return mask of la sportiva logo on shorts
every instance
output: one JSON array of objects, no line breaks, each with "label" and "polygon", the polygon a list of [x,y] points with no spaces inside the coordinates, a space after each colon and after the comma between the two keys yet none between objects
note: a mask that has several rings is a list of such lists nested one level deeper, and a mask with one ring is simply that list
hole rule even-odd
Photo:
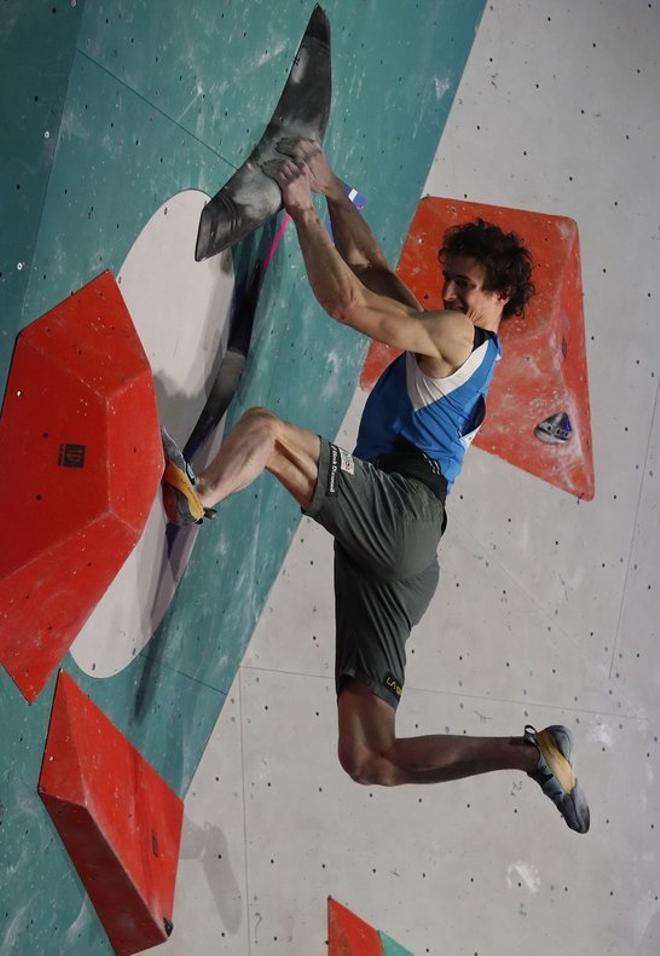
[{"label": "la sportiva logo on shorts", "polygon": [[355,473],[355,466],[353,456],[341,448],[330,443],[330,463],[328,479],[328,495],[336,495],[336,488],[337,474],[339,470],[352,475]]},{"label": "la sportiva logo on shorts", "polygon": [[402,692],[402,686],[391,673],[388,672],[385,676],[385,678],[383,682],[386,688],[398,698],[401,698]]}]

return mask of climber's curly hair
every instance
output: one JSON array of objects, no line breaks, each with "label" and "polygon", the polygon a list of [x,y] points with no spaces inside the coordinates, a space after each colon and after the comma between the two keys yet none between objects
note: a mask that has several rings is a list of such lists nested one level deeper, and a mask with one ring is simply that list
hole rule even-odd
[{"label": "climber's curly hair", "polygon": [[503,309],[502,318],[508,318],[514,315],[522,315],[529,300],[536,292],[531,276],[534,263],[532,255],[515,232],[506,233],[498,226],[479,219],[452,227],[445,233],[442,246],[437,255],[442,262],[449,257],[461,256],[474,258],[484,267],[486,275],[484,292],[505,292],[510,296]]}]

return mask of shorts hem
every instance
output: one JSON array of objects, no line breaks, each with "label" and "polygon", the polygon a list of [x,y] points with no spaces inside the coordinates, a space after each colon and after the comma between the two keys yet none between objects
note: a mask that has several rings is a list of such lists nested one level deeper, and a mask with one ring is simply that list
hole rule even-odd
[{"label": "shorts hem", "polygon": [[310,505],[308,508],[301,508],[302,514],[312,518],[317,518],[322,508],[326,495],[330,456],[330,442],[322,436],[318,435],[321,442],[317,472],[317,479]]},{"label": "shorts hem", "polygon": [[396,711],[401,699],[385,686],[353,668],[350,668],[343,671],[336,679],[337,701],[345,688],[344,685],[346,679],[352,679],[362,684],[375,696],[391,706]]}]

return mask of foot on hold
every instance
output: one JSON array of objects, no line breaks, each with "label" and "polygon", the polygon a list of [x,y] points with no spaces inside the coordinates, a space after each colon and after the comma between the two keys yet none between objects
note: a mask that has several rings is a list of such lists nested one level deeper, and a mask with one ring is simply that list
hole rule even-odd
[{"label": "foot on hold", "polygon": [[539,752],[539,760],[536,768],[527,774],[540,785],[544,793],[553,801],[569,827],[579,833],[587,833],[590,823],[590,815],[586,797],[575,776],[571,761],[573,746],[571,733],[565,726],[559,725],[550,726],[539,732],[532,725],[525,725],[524,739],[535,745]]},{"label": "foot on hold", "polygon": [[185,460],[182,453],[165,428],[161,426],[161,435],[166,465],[162,480],[164,508],[168,519],[172,524],[181,525],[201,524],[204,517],[213,518],[216,514],[215,510],[205,508],[195,490],[196,477],[191,467]]}]

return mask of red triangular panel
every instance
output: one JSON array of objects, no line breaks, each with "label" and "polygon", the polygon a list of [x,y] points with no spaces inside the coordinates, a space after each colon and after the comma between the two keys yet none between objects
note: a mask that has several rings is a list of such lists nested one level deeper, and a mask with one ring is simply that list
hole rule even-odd
[{"label": "red triangular panel", "polygon": [[328,934],[329,956],[384,956],[379,933],[369,925],[335,900],[328,897]]},{"label": "red triangular panel", "polygon": [[[574,220],[564,217],[426,196],[418,206],[401,257],[398,273],[427,309],[442,309],[442,276],[437,255],[446,228],[480,217],[506,230],[519,233],[536,258],[534,277],[537,294],[531,301],[525,319],[511,318],[500,326],[500,337],[504,354],[488,396],[488,417],[474,444],[576,496],[590,500],[595,495],[578,232]],[[546,444],[535,437],[534,428],[551,415],[567,412],[572,426],[572,439],[562,444]],[[385,367],[398,354],[391,348],[374,342],[367,357],[361,379],[362,387],[369,390]]]}]

